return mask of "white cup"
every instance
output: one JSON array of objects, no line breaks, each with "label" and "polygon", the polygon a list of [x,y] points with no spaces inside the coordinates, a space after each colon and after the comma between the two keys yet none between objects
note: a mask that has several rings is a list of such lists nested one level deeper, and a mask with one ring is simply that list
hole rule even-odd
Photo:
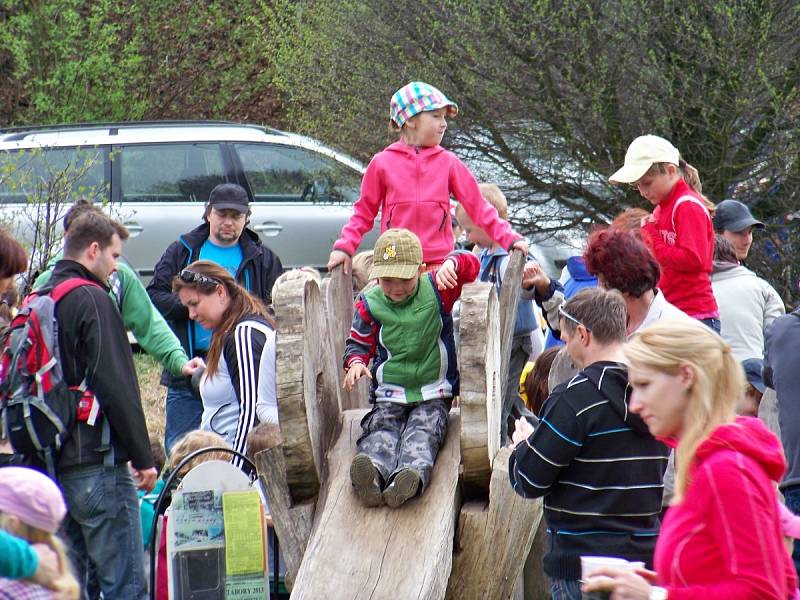
[{"label": "white cup", "polygon": [[645,565],[640,561],[629,561],[625,559],[615,557],[599,556],[581,556],[581,578],[584,580],[592,576],[593,573],[602,568],[611,568],[629,571],[633,571],[637,569],[643,569]]}]

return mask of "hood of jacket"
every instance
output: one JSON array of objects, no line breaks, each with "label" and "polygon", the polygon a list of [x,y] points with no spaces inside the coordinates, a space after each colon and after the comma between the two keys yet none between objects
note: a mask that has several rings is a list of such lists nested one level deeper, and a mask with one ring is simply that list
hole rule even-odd
[{"label": "hood of jacket", "polygon": [[577,281],[583,281],[596,280],[595,276],[591,274],[587,271],[583,256],[577,255],[575,256],[571,256],[567,259],[567,263],[566,265],[571,278]]},{"label": "hood of jacket", "polygon": [[775,435],[756,417],[736,417],[736,422],[717,427],[706,440],[701,443],[697,450],[694,469],[700,464],[716,453],[725,450],[734,450],[749,457],[760,465],[771,480],[778,482],[785,473],[786,463],[781,443]]},{"label": "hood of jacket", "polygon": [[712,272],[711,277],[714,282],[728,280],[740,277],[756,277],[755,273],[742,265],[719,261],[714,260],[712,264]]},{"label": "hood of jacket", "polygon": [[639,415],[629,411],[628,405],[630,397],[631,389],[628,379],[627,368],[620,363],[609,361],[599,361],[584,368],[582,372],[597,388],[604,397],[608,400],[611,407],[634,432],[641,434],[649,434],[649,429]]},{"label": "hood of jacket", "polygon": [[429,158],[444,152],[444,148],[439,145],[429,147],[423,146],[417,146],[408,144],[402,141],[398,141],[385,148],[385,152],[397,153],[404,156],[413,157],[414,155],[418,155],[424,158]]}]

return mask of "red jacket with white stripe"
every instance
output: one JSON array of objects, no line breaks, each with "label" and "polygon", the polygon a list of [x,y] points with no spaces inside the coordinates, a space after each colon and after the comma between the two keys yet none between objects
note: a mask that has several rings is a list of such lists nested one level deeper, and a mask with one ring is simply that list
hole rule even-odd
[{"label": "red jacket with white stripe", "polygon": [[739,417],[734,424],[720,426],[699,446],[690,473],[690,482],[682,502],[669,508],[662,525],[655,552],[654,562],[660,584],[668,589],[668,599],[739,600],[785,600],[792,597],[797,584],[795,569],[783,542],[775,485],[786,468],[780,441],[756,418]]},{"label": "red jacket with white stripe", "polygon": [[658,286],[667,300],[690,316],[697,318],[719,317],[719,311],[711,286],[710,276],[712,269],[714,245],[714,235],[711,217],[702,200],[681,178],[673,187],[669,195],[653,211],[653,219],[642,226],[643,239],[653,252],[661,268],[661,276]]}]

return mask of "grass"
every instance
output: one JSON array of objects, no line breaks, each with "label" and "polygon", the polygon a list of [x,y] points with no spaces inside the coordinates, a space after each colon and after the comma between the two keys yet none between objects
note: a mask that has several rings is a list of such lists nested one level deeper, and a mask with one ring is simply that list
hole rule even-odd
[{"label": "grass", "polygon": [[149,432],[158,434],[162,439],[165,429],[165,406],[166,388],[159,383],[162,367],[151,357],[143,352],[134,352],[134,363],[136,367],[144,412]]}]

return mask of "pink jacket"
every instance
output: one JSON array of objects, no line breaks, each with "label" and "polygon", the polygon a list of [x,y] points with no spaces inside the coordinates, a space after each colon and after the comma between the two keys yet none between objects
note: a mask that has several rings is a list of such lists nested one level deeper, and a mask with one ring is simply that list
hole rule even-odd
[{"label": "pink jacket", "polygon": [[521,236],[515,233],[507,222],[499,218],[497,211],[482,196],[475,178],[466,166],[451,152],[439,147],[418,147],[396,142],[374,156],[367,169],[362,181],[360,199],[354,204],[354,212],[333,248],[353,255],[365,234],[372,229],[376,215],[381,211],[381,232],[391,228],[407,228],[419,236],[423,250],[423,260],[429,264],[442,262],[453,249],[454,243],[450,213],[450,198],[451,194],[460,202],[473,222],[504,248],[510,248]]},{"label": "pink jacket", "polygon": [[784,545],[774,483],[781,478],[786,466],[780,441],[756,418],[738,417],[736,423],[719,426],[699,446],[689,474],[690,480],[683,502],[670,507],[663,522],[656,546],[654,562],[660,584],[667,588],[669,600],[697,599],[712,600],[784,600],[794,597],[797,581],[794,566]]}]

